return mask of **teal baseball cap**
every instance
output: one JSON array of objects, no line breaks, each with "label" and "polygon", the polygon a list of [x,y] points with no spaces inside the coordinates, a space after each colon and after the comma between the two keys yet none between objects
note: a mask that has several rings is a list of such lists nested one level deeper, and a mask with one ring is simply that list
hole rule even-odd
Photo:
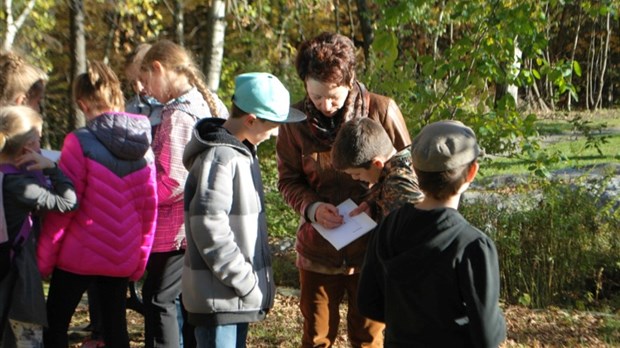
[{"label": "teal baseball cap", "polygon": [[235,89],[232,101],[238,108],[247,113],[252,114],[261,119],[277,123],[290,123],[302,121],[306,119],[305,114],[299,110],[290,107],[290,95],[288,91],[278,78],[269,73],[258,72],[239,74],[235,79]]}]

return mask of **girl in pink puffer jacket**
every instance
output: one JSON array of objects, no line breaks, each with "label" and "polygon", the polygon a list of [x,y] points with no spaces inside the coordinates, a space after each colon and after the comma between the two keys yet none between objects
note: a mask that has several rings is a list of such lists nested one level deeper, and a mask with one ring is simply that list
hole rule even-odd
[{"label": "girl in pink puffer jacket", "polygon": [[125,311],[126,289],[129,280],[138,280],[143,274],[152,245],[156,219],[157,203],[154,160],[151,148],[151,128],[149,120],[145,116],[124,113],[124,101],[119,82],[113,71],[102,63],[92,62],[87,72],[77,77],[73,88],[76,102],[87,117],[87,125],[72,132],[65,139],[58,165],[75,184],[79,208],[70,214],[49,214],[45,220],[38,247],[39,268],[44,277],[52,274],[47,303],[49,329],[44,335],[45,347],[68,347],[67,331],[74,311],[86,289],[92,284],[97,288],[101,306],[105,345],[111,347],[129,347]]}]

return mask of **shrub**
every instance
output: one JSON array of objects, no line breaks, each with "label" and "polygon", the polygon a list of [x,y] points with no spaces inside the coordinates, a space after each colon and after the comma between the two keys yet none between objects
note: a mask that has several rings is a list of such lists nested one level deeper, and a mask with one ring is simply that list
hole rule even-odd
[{"label": "shrub", "polygon": [[267,217],[268,229],[270,237],[282,238],[283,237],[295,237],[297,226],[299,222],[299,217],[283,200],[278,190],[277,185],[278,176],[275,149],[275,139],[273,138],[259,145],[259,156],[263,182],[263,186],[265,193],[265,202]]},{"label": "shrub", "polygon": [[544,307],[549,305],[586,304],[592,303],[605,294],[607,286],[618,280],[606,278],[610,274],[618,274],[620,249],[620,223],[619,214],[608,209],[613,202],[603,207],[598,200],[600,185],[570,185],[561,181],[547,182],[540,181],[535,184],[540,194],[532,195],[530,186],[519,189],[500,199],[507,200],[522,196],[521,209],[505,209],[481,199],[462,205],[462,213],[474,226],[478,226],[495,240],[500,258],[500,271],[502,295],[508,303],[516,303],[536,307]]}]

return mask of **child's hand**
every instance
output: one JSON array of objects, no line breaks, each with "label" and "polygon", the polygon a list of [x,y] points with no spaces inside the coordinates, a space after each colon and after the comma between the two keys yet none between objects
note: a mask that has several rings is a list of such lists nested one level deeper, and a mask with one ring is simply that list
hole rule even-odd
[{"label": "child's hand", "polygon": [[327,203],[321,203],[317,209],[315,214],[315,218],[316,222],[328,229],[332,229],[337,227],[341,225],[344,221],[342,216],[338,213],[338,208],[331,204]]},{"label": "child's hand", "polygon": [[364,201],[356,208],[352,210],[348,215],[352,217],[358,215],[362,213],[366,213],[369,216],[371,216],[371,211],[370,207],[368,203]]},{"label": "child's hand", "polygon": [[45,157],[39,153],[29,148],[25,148],[26,152],[20,156],[16,160],[16,166],[21,168],[22,167],[29,171],[40,170],[47,168],[52,168],[56,164],[49,159]]}]

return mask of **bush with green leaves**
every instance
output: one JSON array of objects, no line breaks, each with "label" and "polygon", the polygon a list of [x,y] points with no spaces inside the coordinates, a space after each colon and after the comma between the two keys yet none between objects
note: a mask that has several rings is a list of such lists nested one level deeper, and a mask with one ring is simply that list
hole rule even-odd
[{"label": "bush with green leaves", "polygon": [[[539,308],[551,305],[574,305],[578,307],[594,305],[597,301],[612,295],[608,291],[612,285],[617,286],[619,279],[608,278],[618,276],[620,267],[620,212],[611,210],[613,201],[601,206],[599,199],[603,185],[594,185],[583,183],[577,185],[559,181],[537,181],[507,194],[502,199],[513,199],[522,196],[524,209],[498,209],[496,204],[478,200],[462,205],[461,209],[465,217],[495,240],[500,258],[500,272],[502,296],[506,302]],[[540,194],[531,194],[533,185]]]}]

